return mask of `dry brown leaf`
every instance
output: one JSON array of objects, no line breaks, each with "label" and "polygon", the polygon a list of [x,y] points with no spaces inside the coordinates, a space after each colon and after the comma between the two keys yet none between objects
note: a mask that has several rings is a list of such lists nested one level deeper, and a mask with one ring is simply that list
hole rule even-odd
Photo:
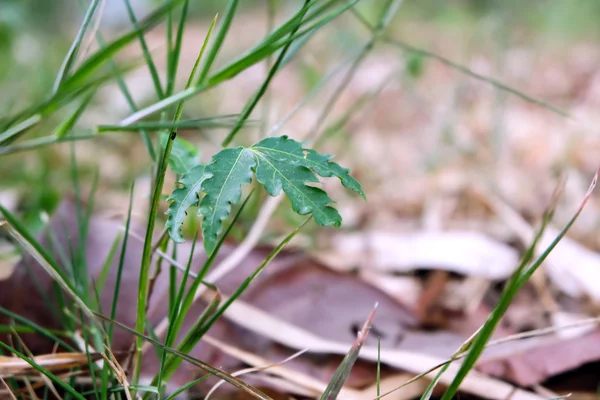
[{"label": "dry brown leaf", "polygon": [[[554,340],[547,340],[533,348],[526,349],[522,351],[513,351],[500,359],[483,359],[478,365],[477,369],[488,374],[506,379],[525,387],[541,383],[551,377],[576,368],[586,363],[600,360],[600,329],[594,332],[580,337],[568,339],[554,338]],[[518,345],[519,341],[514,343]]]},{"label": "dry brown leaf", "polygon": [[[34,357],[33,362],[50,371],[57,371],[84,366],[87,366],[90,359],[94,361],[102,358],[100,354],[96,353],[84,354],[86,353],[53,353],[55,354],[39,355]],[[12,357],[0,356],[0,377],[10,377],[16,375],[29,374],[33,373],[37,374],[37,371],[28,363],[20,358]]]}]

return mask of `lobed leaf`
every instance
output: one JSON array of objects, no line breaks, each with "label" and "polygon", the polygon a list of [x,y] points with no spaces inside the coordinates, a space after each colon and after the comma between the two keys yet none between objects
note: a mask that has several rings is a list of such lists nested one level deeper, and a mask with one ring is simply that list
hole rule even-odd
[{"label": "lobed leaf", "polygon": [[182,176],[179,182],[182,186],[174,190],[171,195],[167,198],[167,201],[172,201],[166,213],[168,216],[166,223],[166,227],[168,228],[170,237],[176,242],[180,243],[184,241],[181,231],[181,227],[187,212],[188,208],[198,203],[202,185],[204,181],[212,176],[206,169],[204,165],[197,165]]},{"label": "lobed leaf", "polygon": [[294,211],[301,215],[312,213],[317,223],[322,226],[332,226],[339,227],[341,223],[341,217],[335,208],[328,205],[334,201],[321,188],[306,185],[312,182],[320,182],[307,165],[307,161],[304,156],[304,151],[300,143],[284,136],[279,138],[266,138],[250,148],[257,157],[257,164],[255,169],[257,181],[262,184],[271,196],[276,196],[283,190],[290,200]]},{"label": "lobed leaf", "polygon": [[241,147],[232,149],[225,149],[213,156],[211,163],[206,166],[205,171],[211,174],[211,178],[204,181],[201,188],[207,193],[200,203],[199,213],[203,216],[202,226],[205,250],[210,255],[214,249],[222,230],[223,221],[231,214],[231,206],[240,201],[242,193],[241,186],[250,183],[252,179],[252,169],[256,164],[256,160],[251,150]]},{"label": "lobed leaf", "polygon": [[330,155],[323,155],[311,149],[305,149],[306,152],[307,166],[314,170],[318,174],[323,177],[335,177],[339,178],[344,187],[353,190],[359,194],[366,200],[366,197],[359,182],[349,174],[350,170],[342,167],[338,164],[328,160],[334,156]]},{"label": "lobed leaf", "polygon": [[[173,172],[180,175],[187,173],[192,168],[200,163],[199,152],[197,148],[189,142],[179,137],[177,137],[174,141],[169,160],[169,165]],[[160,146],[164,148],[169,137],[169,134],[165,132],[160,135]]]},{"label": "lobed leaf", "polygon": [[[223,222],[231,212],[231,206],[240,201],[243,185],[250,183],[254,171],[258,182],[262,184],[271,196],[278,196],[283,190],[290,200],[293,210],[301,215],[312,214],[318,225],[340,227],[342,218],[332,205],[333,201],[324,190],[311,184],[320,182],[316,174],[323,177],[337,177],[345,187],[355,191],[365,199],[365,195],[359,182],[350,175],[348,170],[331,161],[332,156],[320,154],[313,150],[303,148],[301,143],[286,136],[276,138],[272,137],[264,139],[249,148],[241,147],[223,150],[214,156],[210,164],[201,170],[194,168],[182,178],[181,183],[185,186],[175,190],[169,199],[174,200],[168,211],[170,215],[167,225],[172,238],[180,243],[183,239],[179,231],[187,209],[194,204],[200,191],[207,193],[200,202],[199,214],[203,216],[202,226],[205,250],[210,254],[214,250],[222,231]],[[194,179],[188,176],[195,170]]]}]

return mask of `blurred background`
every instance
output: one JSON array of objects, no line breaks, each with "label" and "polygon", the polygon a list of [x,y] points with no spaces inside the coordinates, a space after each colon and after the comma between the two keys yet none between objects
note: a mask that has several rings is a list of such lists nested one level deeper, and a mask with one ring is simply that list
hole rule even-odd
[{"label": "blurred background", "polygon": [[[275,131],[300,140],[311,139],[319,151],[331,154],[364,185],[368,203],[345,191],[335,182],[325,182],[345,221],[340,232],[307,225],[296,244],[333,270],[353,273],[412,308],[422,327],[458,332],[454,315],[479,312],[477,321],[484,320],[506,277],[492,268],[513,265],[525,247],[558,185],[565,178],[552,225],[558,229],[565,225],[579,206],[600,163],[599,109],[600,105],[600,2],[593,0],[497,0],[405,0],[382,37],[374,41],[369,27],[378,20],[384,1],[362,0],[356,6],[357,13],[347,12],[317,33],[273,81],[261,106],[251,115],[255,123],[236,138],[237,144],[249,144]],[[135,214],[143,219],[151,177],[150,159],[138,136],[116,132],[82,142],[57,144],[37,150],[0,156],[0,202],[19,214],[30,229],[37,233],[64,196],[74,193],[71,164],[75,161],[84,192],[98,182],[97,208],[107,214],[126,211],[130,184],[136,181]],[[73,0],[0,0],[0,115],[11,115],[48,94],[87,5]],[[594,193],[569,235],[566,247],[549,266],[549,271],[515,303],[505,333],[546,328],[561,321],[598,316],[600,300],[600,199]],[[588,372],[600,369],[598,350],[572,359],[575,347],[600,349],[598,331],[589,342],[576,341],[539,350],[562,367],[549,367],[541,374],[521,380],[510,375],[508,366],[487,369],[491,374],[527,387],[545,383],[554,375],[566,374],[556,387],[574,382],[580,398],[597,398],[598,379]],[[304,2],[288,0],[245,0],[216,63],[221,66],[255,44]],[[185,111],[190,118],[239,113],[267,74],[267,67],[260,63],[221,86],[186,101]],[[191,22],[186,26],[180,68],[189,72],[213,16],[224,11],[224,1],[190,1]],[[131,113],[115,83],[109,82],[98,92],[76,126],[87,130],[99,124],[116,124]],[[99,30],[108,39],[132,28],[122,0],[106,0]],[[183,130],[180,135],[199,148],[202,162],[208,162],[227,133],[227,129]],[[286,206],[279,207],[262,238],[264,245],[276,243],[303,219]],[[146,67],[129,72],[126,81],[139,108],[158,101]],[[165,28],[161,24],[145,35],[160,73],[164,75]],[[259,212],[265,193],[255,196],[233,233],[233,242],[242,239]],[[451,246],[427,236],[420,254],[408,256],[404,253],[419,247],[404,235],[448,233]],[[46,136],[72,109],[47,119],[28,138]],[[139,19],[161,4],[159,0],[132,1]],[[142,53],[136,43],[118,54],[117,60],[135,59]],[[493,243],[472,236],[455,238],[453,231],[481,235]],[[190,218],[185,234],[190,237],[195,220]],[[176,85],[180,91],[185,83],[186,71]],[[171,175],[164,194],[175,186]],[[540,366],[550,361],[537,354]],[[288,119],[297,105],[304,104]],[[89,53],[97,46],[89,42]]]},{"label": "blurred background", "polygon": [[[348,157],[365,184],[374,186],[368,208],[379,209],[378,192],[392,208],[412,210],[426,203],[433,188],[422,179],[442,174],[474,172],[487,175],[497,185],[504,185],[508,195],[523,212],[535,212],[539,204],[536,192],[554,184],[548,178],[565,169],[574,169],[574,181],[585,180],[596,167],[595,136],[590,134],[598,88],[596,41],[600,32],[596,19],[600,12],[600,4],[594,0],[566,1],[529,1],[525,7],[520,1],[444,1],[404,1],[388,30],[389,36],[398,39],[397,45],[378,44],[361,66],[328,119],[333,122],[365,95],[371,97],[350,119],[327,135],[353,138],[349,141],[328,140],[324,148],[339,155],[362,150],[361,157]],[[67,1],[3,0],[0,6],[0,85],[1,89],[0,110],[7,116],[46,94],[78,28],[86,5]],[[268,123],[275,124],[328,73],[358,53],[370,38],[365,26],[348,12],[321,32],[273,85]],[[0,185],[13,191],[19,208],[33,226],[39,226],[39,210],[51,211],[71,182],[65,179],[68,145],[61,145],[35,152],[2,157]],[[101,184],[120,189],[145,169],[142,143],[113,135],[95,139],[93,146],[106,150],[109,161],[103,164]],[[291,12],[301,1],[261,1],[242,2],[244,22],[234,26],[221,59],[227,59],[263,36],[269,26],[268,3],[278,11],[275,22]],[[192,113],[239,112],[239,107],[250,95],[259,77],[246,72],[234,82],[193,100],[188,107],[199,107]],[[185,38],[182,69],[191,67],[200,40],[214,14],[224,9],[220,1],[202,1],[189,9],[193,19]],[[80,121],[81,126],[115,122],[129,112],[114,83],[93,100],[94,107]],[[518,98],[440,62],[438,56],[465,67],[478,74],[495,79],[536,99],[541,99],[567,112],[583,115],[584,122],[568,125],[571,120]],[[122,0],[109,0],[104,3],[101,30],[109,39],[132,26]],[[319,112],[327,95],[320,95],[284,127],[292,136]],[[155,100],[146,70],[131,73],[132,90],[141,104],[150,104]],[[382,5],[375,1],[362,1],[356,6],[365,17],[375,22]],[[149,47],[158,54],[165,48],[160,26],[148,34]],[[131,2],[139,19],[161,2],[149,0]],[[82,158],[82,173],[91,173],[97,166],[92,153]],[[131,48],[119,56],[126,59],[139,54],[139,49]],[[588,241],[595,240],[586,232],[581,235]],[[141,158],[129,158],[130,152]]]}]

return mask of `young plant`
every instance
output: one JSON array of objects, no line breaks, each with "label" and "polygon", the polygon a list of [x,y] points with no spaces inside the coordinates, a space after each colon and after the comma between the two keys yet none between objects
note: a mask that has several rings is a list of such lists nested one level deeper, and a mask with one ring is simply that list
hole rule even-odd
[{"label": "young plant", "polygon": [[168,200],[171,200],[166,226],[172,239],[177,242],[182,242],[181,226],[188,208],[194,205],[199,205],[198,216],[203,216],[202,225],[205,251],[211,255],[222,232],[223,221],[229,217],[232,205],[240,202],[243,186],[250,183],[254,174],[258,182],[264,186],[269,195],[276,196],[283,190],[290,200],[293,210],[300,215],[312,214],[318,225],[340,227],[341,217],[335,208],[331,207],[332,200],[324,190],[307,184],[320,182],[315,173],[322,177],[337,177],[345,187],[355,191],[365,198],[360,183],[350,176],[348,170],[331,161],[331,156],[321,154],[311,149],[302,148],[302,144],[286,136],[276,138],[266,138],[247,148],[243,147],[222,150],[214,156],[208,166],[198,165],[194,167],[180,179],[181,187],[174,190]]}]

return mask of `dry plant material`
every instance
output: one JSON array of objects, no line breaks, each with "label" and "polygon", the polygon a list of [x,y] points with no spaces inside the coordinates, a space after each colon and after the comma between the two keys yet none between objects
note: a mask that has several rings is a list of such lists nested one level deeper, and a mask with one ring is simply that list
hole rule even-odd
[{"label": "dry plant material", "polygon": [[[86,353],[54,353],[56,354],[39,355],[33,357],[34,362],[49,371],[53,372],[65,370],[78,367],[83,367],[88,365],[88,360],[96,361],[102,358],[100,354],[96,353],[84,354]],[[16,375],[37,374],[37,370],[33,368],[30,364],[19,358],[13,357],[0,356],[0,377],[11,377]]]},{"label": "dry plant material", "polygon": [[[588,363],[600,360],[600,329],[594,332],[580,337],[568,339],[553,338],[553,340],[544,341],[536,347],[520,351],[511,352],[500,358],[484,357],[478,365],[477,369],[490,375],[500,377],[525,387],[541,383],[551,377],[576,368]],[[502,347],[510,347],[512,343],[508,343]],[[520,342],[514,342],[514,347],[518,346]]]},{"label": "dry plant material", "polygon": [[338,268],[353,266],[397,273],[413,271],[418,268],[433,268],[457,273],[468,276],[480,276],[494,280],[505,279],[511,274],[518,261],[518,254],[514,249],[485,235],[475,232],[462,231],[428,232],[405,234],[382,231],[373,231],[361,233],[334,235],[331,241],[331,249],[317,254],[318,258],[326,264]]}]

